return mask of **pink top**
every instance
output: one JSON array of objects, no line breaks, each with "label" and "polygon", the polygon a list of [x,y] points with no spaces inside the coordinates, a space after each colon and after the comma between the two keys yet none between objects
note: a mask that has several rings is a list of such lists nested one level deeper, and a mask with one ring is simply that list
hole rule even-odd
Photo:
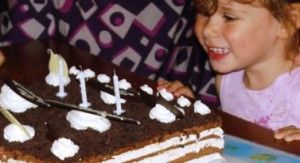
[{"label": "pink top", "polygon": [[220,98],[222,110],[226,112],[241,118],[267,128],[274,130],[291,125],[294,125],[300,128],[300,67],[290,72],[285,73],[281,75],[268,87],[262,90],[251,90],[245,87],[243,80],[243,75],[244,71],[239,71],[235,72],[222,76],[220,91]]}]

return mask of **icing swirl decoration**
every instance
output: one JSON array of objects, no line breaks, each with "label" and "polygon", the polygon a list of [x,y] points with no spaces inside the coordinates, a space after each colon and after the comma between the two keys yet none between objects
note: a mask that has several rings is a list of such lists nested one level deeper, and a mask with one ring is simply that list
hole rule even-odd
[{"label": "icing swirl decoration", "polygon": [[119,88],[125,90],[127,90],[133,87],[131,85],[126,79],[121,79],[123,80],[118,81],[119,85]]},{"label": "icing swirl decoration", "polygon": [[205,115],[211,113],[211,111],[208,106],[203,103],[199,100],[195,102],[194,105],[194,112],[197,113],[202,114],[200,115]]},{"label": "icing swirl decoration", "polygon": [[169,92],[164,88],[165,89],[163,89],[158,92],[164,99],[168,101],[172,101],[174,98],[173,94]]},{"label": "icing swirl decoration", "polygon": [[191,102],[186,98],[184,96],[180,96],[177,100],[177,103],[182,107],[189,107],[191,104]]},{"label": "icing swirl decoration", "polygon": [[12,142],[20,142],[22,143],[33,138],[35,134],[35,131],[33,127],[27,125],[23,125],[24,128],[28,131],[29,135],[28,135],[21,130],[17,125],[13,124],[8,124],[4,129],[4,137],[7,141]]},{"label": "icing swirl decoration", "polygon": [[110,77],[105,74],[100,74],[97,76],[97,80],[101,83],[109,83],[110,81]]},{"label": "icing swirl decoration", "polygon": [[139,88],[150,95],[153,95],[153,89],[146,84],[142,86]]},{"label": "icing swirl decoration", "polygon": [[15,113],[21,113],[26,111],[27,110],[31,108],[35,108],[38,106],[28,101],[17,94],[5,84],[1,87],[0,100],[0,106],[5,109],[9,110]]},{"label": "icing swirl decoration", "polygon": [[67,113],[66,118],[70,123],[72,128],[74,128],[78,130],[85,130],[88,128],[90,128],[97,131],[101,133],[106,131],[111,127],[111,123],[108,119],[101,116],[91,114],[79,111],[72,110]]},{"label": "icing swirl decoration", "polygon": [[149,117],[152,119],[155,119],[159,121],[159,122],[166,123],[170,123],[175,121],[176,120],[176,116],[170,111],[163,106],[159,104],[156,104],[155,107],[152,108],[149,113]]},{"label": "icing swirl decoration", "polygon": [[65,138],[60,138],[56,140],[55,140],[52,145],[51,150],[52,153],[61,160],[64,160],[66,158],[73,157],[79,150],[79,146],[75,144],[74,143],[72,140]]},{"label": "icing swirl decoration", "polygon": [[[116,98],[115,96],[103,91],[100,91],[100,96],[104,103],[109,104],[109,105],[116,104]],[[125,99],[121,99],[121,102],[122,104],[126,102],[126,101]]]}]

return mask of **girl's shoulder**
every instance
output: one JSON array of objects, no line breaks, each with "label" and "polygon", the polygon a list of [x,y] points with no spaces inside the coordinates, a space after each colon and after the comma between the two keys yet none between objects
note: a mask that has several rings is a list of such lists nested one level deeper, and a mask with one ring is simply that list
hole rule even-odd
[{"label": "girl's shoulder", "polygon": [[291,84],[293,86],[299,86],[300,88],[300,67],[298,67],[294,69],[293,70],[282,75],[282,78],[286,80],[287,84]]},{"label": "girl's shoulder", "polygon": [[296,96],[297,101],[299,101],[300,95],[300,67],[297,67],[291,71],[284,74],[279,78],[278,84],[282,89],[283,90],[288,91],[291,95],[292,97],[290,98],[295,98]]}]

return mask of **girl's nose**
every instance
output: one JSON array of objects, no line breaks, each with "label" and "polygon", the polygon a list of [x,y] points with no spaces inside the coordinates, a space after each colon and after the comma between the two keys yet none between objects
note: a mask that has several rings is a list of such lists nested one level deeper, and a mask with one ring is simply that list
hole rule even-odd
[{"label": "girl's nose", "polygon": [[219,29],[220,25],[217,24],[217,20],[215,19],[218,19],[213,16],[211,16],[211,17],[207,19],[206,23],[204,25],[203,30],[203,34],[204,38],[209,38],[218,37],[219,33],[220,33]]}]

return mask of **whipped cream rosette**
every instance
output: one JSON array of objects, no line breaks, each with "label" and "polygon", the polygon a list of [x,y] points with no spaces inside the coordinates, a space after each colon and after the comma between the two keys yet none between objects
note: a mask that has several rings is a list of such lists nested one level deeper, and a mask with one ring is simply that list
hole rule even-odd
[{"label": "whipped cream rosette", "polygon": [[15,113],[20,113],[24,112],[28,109],[32,108],[36,108],[38,106],[34,104],[23,98],[16,93],[5,84],[1,87],[0,100],[0,106],[5,109],[9,110]]}]

